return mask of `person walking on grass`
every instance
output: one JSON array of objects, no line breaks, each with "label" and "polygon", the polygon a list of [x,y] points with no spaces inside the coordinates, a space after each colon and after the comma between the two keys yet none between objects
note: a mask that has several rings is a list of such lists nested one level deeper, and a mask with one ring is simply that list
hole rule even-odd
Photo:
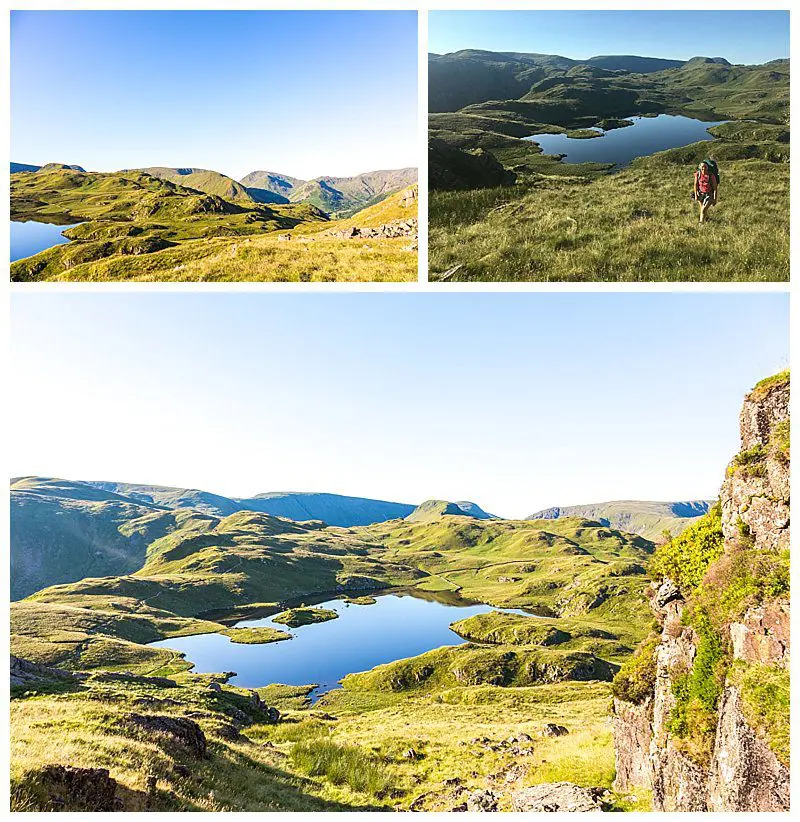
[{"label": "person walking on grass", "polygon": [[701,224],[706,221],[710,207],[718,203],[719,171],[715,158],[706,158],[700,164],[694,175],[693,197],[700,205],[700,215],[699,220]]}]

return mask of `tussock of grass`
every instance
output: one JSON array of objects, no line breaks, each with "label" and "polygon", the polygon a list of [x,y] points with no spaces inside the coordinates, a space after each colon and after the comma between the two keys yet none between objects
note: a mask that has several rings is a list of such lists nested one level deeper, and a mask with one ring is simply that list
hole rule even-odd
[{"label": "tussock of grass", "polygon": [[301,742],[292,747],[291,761],[301,771],[311,776],[323,776],[334,785],[346,784],[355,791],[368,794],[379,798],[385,796],[392,786],[391,774],[385,766],[357,747],[341,745],[328,740]]}]

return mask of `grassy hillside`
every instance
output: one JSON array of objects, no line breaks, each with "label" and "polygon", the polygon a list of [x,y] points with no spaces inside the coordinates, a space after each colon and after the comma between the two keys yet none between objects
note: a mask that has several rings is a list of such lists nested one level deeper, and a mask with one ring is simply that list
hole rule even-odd
[{"label": "grassy hillside", "polygon": [[[690,198],[694,162],[686,148],[640,159],[621,172],[589,182],[586,177],[529,173],[517,186],[466,191],[430,192],[430,275],[433,280],[458,266],[451,280],[572,281],[787,281],[789,277],[789,164],[760,159],[719,161],[723,176],[717,206],[711,210],[709,223],[699,226],[697,207]],[[698,143],[691,153],[704,154],[707,144]]]},{"label": "grassy hillside", "polygon": [[[432,190],[429,201],[429,253],[431,278],[458,281],[682,281],[781,281],[788,280],[789,60],[754,66],[733,66],[721,58],[698,58],[672,66],[634,66],[639,58],[597,58],[579,63],[552,56],[461,52],[431,59],[432,100],[458,100],[459,105],[431,103],[429,177]],[[715,139],[641,158],[619,172],[608,164],[567,164],[524,138],[537,133],[565,133],[569,136],[588,136],[587,127],[625,128],[627,117],[660,113],[732,121],[711,129]],[[697,226],[697,207],[689,198],[694,167],[711,152],[719,161],[723,176],[718,201],[706,226]],[[489,97],[482,89],[498,84],[507,90]],[[487,84],[467,82],[477,70]]]},{"label": "grassy hillside", "polygon": [[[63,233],[72,241],[11,264],[11,278],[15,281],[61,280],[66,281],[399,281],[416,279],[416,255],[403,238],[377,237],[368,242],[317,235],[323,227],[334,227],[323,212],[307,203],[265,205],[204,194],[143,173],[91,174],[62,170],[12,175],[12,219],[64,223],[81,223]],[[286,244],[285,232],[301,225],[309,244]]]},{"label": "grassy hillside", "polygon": [[[124,808],[224,810],[387,808],[444,810],[457,806],[458,793],[447,780],[457,776],[472,790],[503,783],[506,807],[510,789],[560,779],[611,788],[614,755],[608,726],[609,678],[644,633],[642,564],[653,550],[650,542],[578,519],[538,522],[489,520],[444,513],[420,521],[399,520],[346,530],[241,512],[186,534],[179,529],[150,544],[145,566],[135,574],[54,586],[12,606],[12,651],[37,663],[90,672],[89,678],[75,683],[60,681],[15,690],[12,702],[12,798],[16,809],[48,809],[58,791],[44,766],[57,763],[108,768]],[[273,685],[260,689],[261,696],[285,715],[276,726],[242,690],[223,684],[214,691],[206,687],[212,676],[191,674],[187,662],[168,650],[142,644],[163,636],[230,630],[210,619],[209,609],[269,605],[277,613],[280,600],[296,595],[366,585],[414,585],[418,590],[451,591],[485,602],[528,607],[551,616],[543,620],[493,613],[461,621],[455,629],[470,641],[457,649],[445,648],[346,678],[345,689],[328,693],[312,707],[305,697],[310,689]],[[210,759],[198,759],[177,737],[143,731],[130,716],[143,711],[169,717],[192,717],[206,735]],[[570,732],[559,738],[543,737],[544,725],[555,720]],[[147,676],[170,676],[175,686],[147,681]],[[147,788],[147,774],[158,777],[155,790]],[[102,671],[134,671],[112,679]]]},{"label": "grassy hillside", "polygon": [[245,187],[236,181],[218,172],[204,169],[188,168],[149,167],[139,170],[158,178],[168,180],[178,185],[221,197],[227,200],[240,201],[249,203],[254,201]]},{"label": "grassy hillside", "polygon": [[148,544],[177,528],[189,529],[210,519],[201,514],[186,510],[170,511],[163,507],[66,481],[40,478],[22,478],[12,482],[10,503],[11,529],[11,599],[20,599],[56,582],[74,582],[85,577],[130,573],[144,566]]}]

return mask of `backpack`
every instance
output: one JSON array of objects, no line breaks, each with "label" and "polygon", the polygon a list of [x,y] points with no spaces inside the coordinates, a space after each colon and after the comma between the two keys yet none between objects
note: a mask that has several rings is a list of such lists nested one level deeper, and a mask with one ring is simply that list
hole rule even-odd
[{"label": "backpack", "polygon": [[696,174],[698,189],[701,193],[710,193],[712,189],[711,177],[713,176],[716,184],[718,187],[720,178],[717,164],[715,161],[706,159],[700,163]]}]

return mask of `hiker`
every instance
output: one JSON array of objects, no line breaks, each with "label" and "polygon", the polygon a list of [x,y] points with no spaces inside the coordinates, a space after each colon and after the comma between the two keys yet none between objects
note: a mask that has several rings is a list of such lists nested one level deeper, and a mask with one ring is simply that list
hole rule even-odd
[{"label": "hiker", "polygon": [[702,225],[705,221],[710,207],[718,203],[719,171],[715,158],[706,158],[700,164],[694,175],[693,197],[700,205],[700,214],[699,221]]}]

